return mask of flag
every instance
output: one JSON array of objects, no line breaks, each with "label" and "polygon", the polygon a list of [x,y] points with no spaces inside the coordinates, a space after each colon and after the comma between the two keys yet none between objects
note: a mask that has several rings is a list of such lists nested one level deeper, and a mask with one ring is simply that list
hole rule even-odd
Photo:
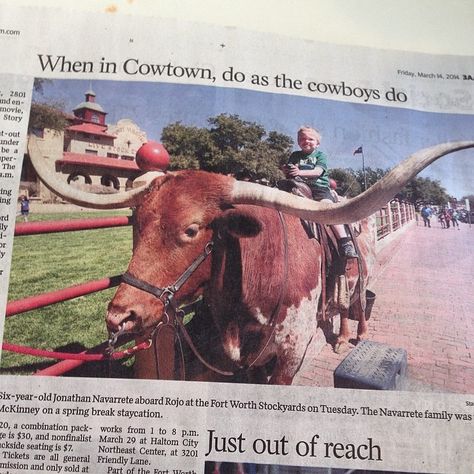
[{"label": "flag", "polygon": [[359,146],[353,153],[353,155],[360,154],[364,153],[363,152],[363,150],[362,146]]}]

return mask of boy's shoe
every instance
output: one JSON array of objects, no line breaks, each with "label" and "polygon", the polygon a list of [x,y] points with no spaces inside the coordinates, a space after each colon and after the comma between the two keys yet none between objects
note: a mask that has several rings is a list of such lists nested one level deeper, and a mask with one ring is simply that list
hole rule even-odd
[{"label": "boy's shoe", "polygon": [[358,255],[355,249],[354,245],[352,241],[348,241],[341,244],[341,248],[343,256],[347,258],[358,258]]}]

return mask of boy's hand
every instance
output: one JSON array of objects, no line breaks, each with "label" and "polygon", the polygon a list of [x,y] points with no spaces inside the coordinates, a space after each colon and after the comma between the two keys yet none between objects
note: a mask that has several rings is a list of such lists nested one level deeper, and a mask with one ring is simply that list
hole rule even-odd
[{"label": "boy's hand", "polygon": [[292,164],[286,164],[283,170],[287,178],[289,177],[293,178],[294,177],[299,176],[300,172],[299,168],[296,165]]},{"label": "boy's hand", "polygon": [[300,176],[301,173],[299,167],[293,164],[290,164],[289,167],[288,173],[290,177],[295,177]]}]

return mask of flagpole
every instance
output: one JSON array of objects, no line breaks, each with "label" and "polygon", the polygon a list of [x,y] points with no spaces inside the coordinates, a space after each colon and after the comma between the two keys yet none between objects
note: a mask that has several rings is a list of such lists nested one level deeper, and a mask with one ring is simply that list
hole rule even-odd
[{"label": "flagpole", "polygon": [[364,183],[364,192],[367,188],[366,174],[365,169],[365,159],[363,150],[363,146],[361,144],[362,164],[363,175]]},{"label": "flagpole", "polygon": [[367,188],[367,184],[365,166],[365,158],[363,150],[363,145],[360,145],[353,153],[353,155],[360,154],[362,155],[362,164],[363,178],[363,182],[364,192]]}]

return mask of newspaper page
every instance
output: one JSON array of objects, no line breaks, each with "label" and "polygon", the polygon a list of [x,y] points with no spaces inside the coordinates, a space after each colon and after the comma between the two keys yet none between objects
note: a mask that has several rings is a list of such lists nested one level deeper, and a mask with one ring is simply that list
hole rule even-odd
[{"label": "newspaper page", "polygon": [[[0,473],[40,472],[116,474],[312,472],[472,472],[473,407],[472,234],[474,115],[474,59],[323,44],[230,28],[154,18],[64,12],[60,10],[2,8],[0,31],[0,232],[1,341]],[[309,189],[315,200],[297,195]]]}]

